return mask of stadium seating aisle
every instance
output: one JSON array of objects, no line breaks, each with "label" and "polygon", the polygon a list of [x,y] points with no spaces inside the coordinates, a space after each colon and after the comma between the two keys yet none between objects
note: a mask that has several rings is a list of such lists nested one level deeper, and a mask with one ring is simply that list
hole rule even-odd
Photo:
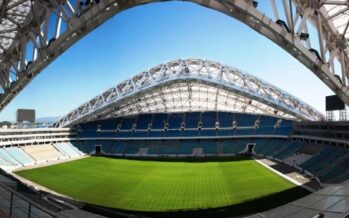
[{"label": "stadium seating aisle", "polygon": [[286,162],[294,164],[298,166],[300,165],[312,157],[312,155],[301,153],[297,151],[297,152],[292,154],[284,160],[286,161]]}]

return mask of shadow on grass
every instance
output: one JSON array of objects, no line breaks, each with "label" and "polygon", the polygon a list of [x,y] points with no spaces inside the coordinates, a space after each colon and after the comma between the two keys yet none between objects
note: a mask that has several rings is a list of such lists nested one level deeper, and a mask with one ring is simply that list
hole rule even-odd
[{"label": "shadow on grass", "polygon": [[153,157],[145,156],[147,157],[135,156],[136,157],[128,156],[116,156],[110,155],[104,154],[106,155],[90,155],[92,156],[99,157],[103,157],[117,159],[136,160],[149,161],[170,162],[219,162],[242,161],[251,160],[251,157],[245,155],[229,156],[225,157],[213,156],[205,156],[195,157],[191,156],[183,157],[164,157],[166,156]]},{"label": "shadow on grass", "polygon": [[106,216],[111,217],[143,217],[166,218],[172,217],[175,218],[204,218],[202,217],[211,218],[221,218],[239,216],[251,214],[268,210],[285,204],[293,201],[309,194],[310,192],[300,187],[296,187],[280,192],[256,199],[229,206],[215,208],[180,211],[152,212],[132,211],[115,209],[86,204],[83,209]]}]

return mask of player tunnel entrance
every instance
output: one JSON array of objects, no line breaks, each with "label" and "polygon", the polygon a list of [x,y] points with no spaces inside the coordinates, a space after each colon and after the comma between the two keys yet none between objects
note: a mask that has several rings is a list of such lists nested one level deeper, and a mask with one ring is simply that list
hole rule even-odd
[{"label": "player tunnel entrance", "polygon": [[246,148],[246,153],[248,154],[252,154],[255,152],[253,150],[255,146],[255,143],[247,143]]}]

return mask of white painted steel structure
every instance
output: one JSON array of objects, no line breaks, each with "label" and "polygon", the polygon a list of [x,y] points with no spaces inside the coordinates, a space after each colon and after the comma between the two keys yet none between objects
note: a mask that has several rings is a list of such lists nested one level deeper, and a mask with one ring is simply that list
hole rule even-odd
[{"label": "white painted steel structure", "polygon": [[[0,84],[2,92],[0,99],[0,110],[4,108],[25,85],[61,54],[82,37],[116,14],[124,10],[138,5],[155,2],[159,2],[162,0],[0,0]],[[219,11],[241,21],[274,42],[292,55],[312,71],[344,101],[349,105],[349,91],[348,86],[349,70],[348,30],[349,22],[348,7],[348,0],[274,0],[262,1],[270,3],[268,7],[258,7],[258,1],[250,0],[187,0],[189,1]],[[307,31],[311,26],[315,27],[315,32]]]},{"label": "white painted steel structure", "polygon": [[188,59],[186,60],[178,60],[166,63],[152,68],[148,71],[142,72],[127,80],[120,83],[75,109],[60,119],[55,125],[60,127],[65,126],[70,126],[77,123],[97,119],[102,119],[127,115],[154,112],[174,112],[197,111],[227,111],[270,115],[289,119],[302,120],[320,120],[324,117],[313,108],[296,98],[272,85],[253,76],[231,67],[222,65],[216,62],[198,59]]}]

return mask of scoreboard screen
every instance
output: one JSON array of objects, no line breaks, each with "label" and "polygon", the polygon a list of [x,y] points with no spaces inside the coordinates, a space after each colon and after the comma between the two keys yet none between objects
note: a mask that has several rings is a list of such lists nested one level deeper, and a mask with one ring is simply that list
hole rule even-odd
[{"label": "scoreboard screen", "polygon": [[35,110],[31,109],[18,109],[17,112],[17,123],[25,121],[32,123],[36,122],[35,121]]},{"label": "scoreboard screen", "polygon": [[343,110],[345,109],[345,105],[343,101],[336,95],[331,95],[333,96],[326,96],[326,111]]}]

